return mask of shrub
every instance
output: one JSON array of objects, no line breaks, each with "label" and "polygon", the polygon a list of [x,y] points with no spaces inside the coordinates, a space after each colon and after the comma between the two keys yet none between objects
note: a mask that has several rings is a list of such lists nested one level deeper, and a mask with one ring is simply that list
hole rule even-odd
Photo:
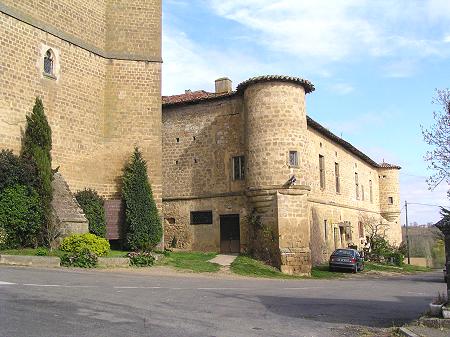
[{"label": "shrub", "polygon": [[31,186],[35,186],[36,182],[35,173],[35,169],[33,165],[29,162],[24,160],[20,157],[15,155],[11,150],[0,150],[0,192],[7,187],[10,187],[18,184],[22,185]]},{"label": "shrub", "polygon": [[49,253],[47,248],[43,247],[40,247],[36,250],[35,255],[38,256],[48,256],[48,252]]},{"label": "shrub", "polygon": [[162,227],[161,222],[155,202],[153,198],[152,191],[148,180],[147,167],[146,163],[142,156],[141,152],[136,147],[130,161],[124,169],[122,193],[125,204],[125,222],[126,246],[132,250],[151,250],[159,243],[162,237]]},{"label": "shrub", "polygon": [[130,264],[133,266],[141,267],[152,266],[154,263],[155,259],[150,252],[132,252],[127,254],[127,255],[130,259]]},{"label": "shrub", "polygon": [[0,194],[0,226],[6,233],[6,246],[10,248],[33,246],[37,245],[37,237],[41,227],[42,215],[41,205],[39,196],[33,188],[21,185],[13,185],[15,186],[5,188]]},{"label": "shrub", "polygon": [[6,230],[2,227],[0,227],[0,250],[8,248],[7,247],[7,234]]},{"label": "shrub", "polygon": [[95,235],[90,233],[85,234],[74,234],[68,237],[64,238],[61,244],[60,249],[66,252],[79,254],[80,253],[86,251],[93,253],[97,256],[106,256],[110,249],[110,245],[108,241]]},{"label": "shrub", "polygon": [[403,247],[401,246],[398,248],[391,246],[387,240],[383,237],[379,235],[375,235],[371,241],[371,251],[368,258],[372,261],[381,262],[385,262],[388,260],[392,260],[393,263],[398,266],[402,266],[404,258],[403,251]]},{"label": "shrub", "polygon": [[40,98],[36,98],[35,104],[32,112],[30,116],[26,116],[26,125],[21,157],[26,161],[31,163],[35,166],[38,180],[37,179],[36,190],[40,196],[42,205],[45,223],[50,221],[51,212],[52,190],[51,182],[52,178],[51,160],[51,156],[50,152],[52,148],[51,129],[46,118],[42,101]]},{"label": "shrub", "polygon": [[83,211],[89,223],[89,232],[103,238],[106,237],[106,223],[104,207],[104,201],[102,197],[98,195],[96,191],[89,189],[77,192],[75,196],[76,199]]},{"label": "shrub", "polygon": [[62,267],[63,266],[69,267],[92,268],[96,267],[98,262],[98,258],[96,254],[91,252],[85,249],[78,252],[70,253],[63,254],[60,258]]}]

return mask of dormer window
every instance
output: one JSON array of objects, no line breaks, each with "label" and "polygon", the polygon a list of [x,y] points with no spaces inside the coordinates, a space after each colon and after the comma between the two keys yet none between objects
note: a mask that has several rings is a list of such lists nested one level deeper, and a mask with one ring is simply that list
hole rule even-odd
[{"label": "dormer window", "polygon": [[51,49],[48,49],[44,57],[44,74],[49,76],[54,77],[54,55]]}]

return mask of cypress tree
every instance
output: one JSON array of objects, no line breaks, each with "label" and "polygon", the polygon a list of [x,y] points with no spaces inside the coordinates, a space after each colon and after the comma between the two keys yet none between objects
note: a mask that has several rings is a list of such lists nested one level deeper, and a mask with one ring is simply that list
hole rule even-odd
[{"label": "cypress tree", "polygon": [[151,187],[148,180],[147,168],[147,164],[138,148],[136,147],[129,163],[125,166],[123,178],[123,184],[122,193],[125,206],[125,234],[126,244],[129,249],[136,250],[151,250],[159,243],[162,237],[162,225],[152,193]]},{"label": "cypress tree", "polygon": [[37,179],[35,188],[41,199],[44,218],[44,228],[49,223],[51,214],[52,188],[51,183],[52,179],[51,158],[52,141],[51,134],[51,129],[46,118],[42,101],[40,98],[36,98],[35,104],[32,112],[30,116],[26,116],[26,127],[23,142],[21,158],[32,163],[35,167],[37,175]]}]

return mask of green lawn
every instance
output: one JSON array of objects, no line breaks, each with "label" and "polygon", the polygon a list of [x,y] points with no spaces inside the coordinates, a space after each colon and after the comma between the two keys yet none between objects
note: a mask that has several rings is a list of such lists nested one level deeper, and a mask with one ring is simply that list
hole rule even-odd
[{"label": "green lawn", "polygon": [[408,265],[406,264],[401,267],[376,263],[370,262],[366,262],[365,265],[365,271],[382,271],[400,273],[409,273],[422,272],[426,272],[431,270],[431,268],[424,267],[412,265]]},{"label": "green lawn", "polygon": [[183,269],[190,270],[194,272],[216,272],[220,270],[220,265],[213,263],[207,261],[215,257],[217,253],[190,252],[167,252],[162,260],[157,262],[157,265],[162,265],[171,266],[179,269]]},{"label": "green lawn", "polygon": [[[307,278],[305,277],[293,276],[284,274],[275,268],[267,265],[262,262],[249,257],[241,255],[231,264],[231,271],[237,274],[245,276],[269,278],[290,279]],[[390,265],[378,264],[367,262],[365,265],[365,269],[362,273],[369,271],[380,271],[402,273],[427,272],[431,270],[430,268],[420,267],[421,266],[406,265],[399,267]],[[339,272],[330,272],[327,264],[325,265],[317,266],[312,268],[310,278],[317,279],[324,279],[345,277],[351,273]]]},{"label": "green lawn", "polygon": [[[247,256],[241,255],[236,258],[236,259],[231,266],[231,271],[234,273],[245,276],[256,277],[268,278],[289,279],[294,279],[305,278],[307,277],[302,277],[284,274],[280,272],[277,268],[272,267],[262,262]],[[317,278],[315,279],[326,278],[335,278],[342,277],[342,274],[338,273],[333,273],[328,271],[328,266],[318,266],[312,268],[311,274],[311,278]]]}]

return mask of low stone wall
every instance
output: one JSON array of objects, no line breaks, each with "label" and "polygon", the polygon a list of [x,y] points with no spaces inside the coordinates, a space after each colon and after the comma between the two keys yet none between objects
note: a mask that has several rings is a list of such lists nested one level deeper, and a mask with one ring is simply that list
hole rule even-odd
[{"label": "low stone wall", "polygon": [[9,255],[0,255],[0,264],[11,265],[26,266],[49,267],[60,267],[60,257],[44,256],[31,256]]},{"label": "low stone wall", "polygon": [[121,257],[115,258],[111,258],[99,257],[98,260],[98,265],[101,267],[128,267],[130,262],[129,258],[125,257],[126,258],[119,258]]},{"label": "low stone wall", "polygon": [[[433,267],[433,261],[430,259],[429,259],[422,257],[411,257],[410,259],[411,265],[426,267]],[[405,258],[404,261],[405,264],[407,264],[409,259]]]}]

